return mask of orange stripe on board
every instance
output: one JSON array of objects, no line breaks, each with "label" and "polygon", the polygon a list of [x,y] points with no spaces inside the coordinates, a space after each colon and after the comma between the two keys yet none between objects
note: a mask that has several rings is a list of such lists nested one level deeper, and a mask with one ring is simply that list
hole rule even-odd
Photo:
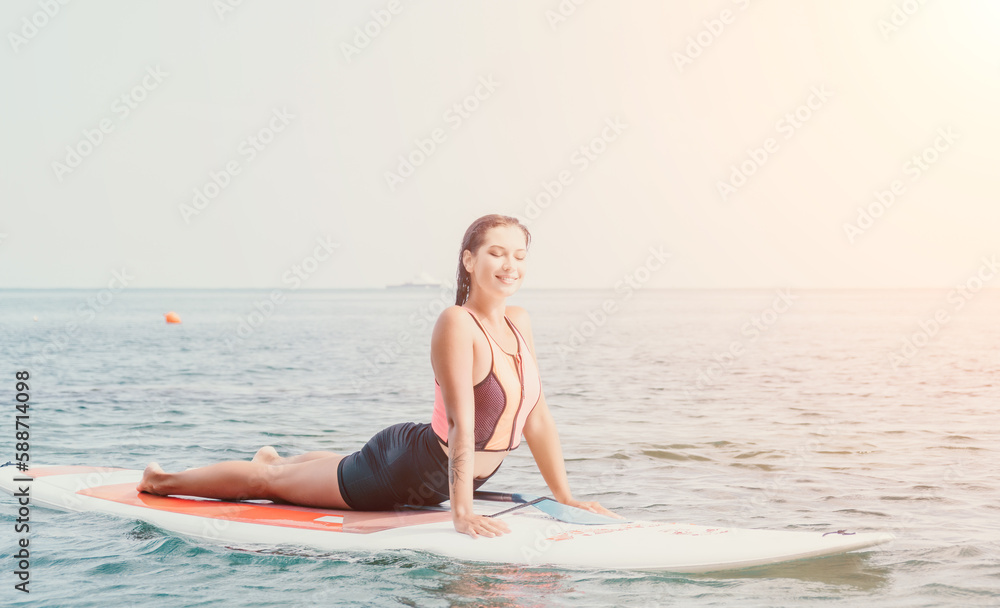
[{"label": "orange stripe on board", "polygon": [[65,466],[50,466],[44,467],[30,468],[23,473],[34,478],[57,475],[78,474],[83,474],[92,472],[103,473],[116,471],[127,470],[122,468],[114,467],[101,467],[87,466],[67,465]]},{"label": "orange stripe on board", "polygon": [[123,504],[163,511],[216,519],[254,524],[338,532],[367,533],[419,524],[451,521],[451,511],[412,511],[408,510],[367,512],[316,508],[269,503],[235,502],[206,499],[168,497],[136,492],[136,482],[116,484],[81,490],[76,493]]},{"label": "orange stripe on board", "polygon": [[[136,482],[116,484],[81,490],[78,494],[109,500],[119,503],[162,511],[237,522],[263,524],[308,529],[342,531],[342,512],[319,513],[292,509],[276,508],[276,506],[257,503],[231,502],[208,499],[198,499],[158,496],[146,493],[140,493],[135,490]],[[340,515],[339,521],[315,521],[324,515]]]}]

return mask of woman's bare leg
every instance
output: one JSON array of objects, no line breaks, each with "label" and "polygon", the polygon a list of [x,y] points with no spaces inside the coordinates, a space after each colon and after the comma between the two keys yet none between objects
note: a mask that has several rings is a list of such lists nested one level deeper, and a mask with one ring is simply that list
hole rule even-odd
[{"label": "woman's bare leg", "polygon": [[269,465],[239,461],[227,461],[220,463],[191,469],[176,473],[167,473],[156,463],[150,463],[144,471],[142,479],[136,487],[137,491],[161,495],[177,494],[229,500],[267,499],[267,481],[273,474]]},{"label": "woman's bare leg", "polygon": [[270,487],[274,499],[298,505],[325,508],[349,509],[340,492],[337,474],[338,466],[344,455],[335,455],[281,466],[275,469],[280,473],[271,480]]},{"label": "woman's bare leg", "polygon": [[311,460],[336,456],[341,456],[335,452],[325,451],[315,451],[293,456],[281,458],[272,446],[264,446],[256,453],[250,462],[280,466],[304,462]]},{"label": "woman's bare leg", "polygon": [[349,508],[340,493],[337,477],[337,467],[343,456],[337,456],[314,459],[304,462],[279,466],[243,461],[228,461],[175,473],[164,472],[155,462],[146,467],[142,479],[136,487],[137,491],[161,495],[186,495],[227,500],[265,499],[307,506],[343,509]]}]

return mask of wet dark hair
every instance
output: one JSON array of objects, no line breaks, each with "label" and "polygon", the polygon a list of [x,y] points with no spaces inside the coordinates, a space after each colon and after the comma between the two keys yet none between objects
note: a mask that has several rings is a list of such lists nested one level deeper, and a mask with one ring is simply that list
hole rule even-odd
[{"label": "wet dark hair", "polygon": [[491,214],[480,217],[471,224],[464,235],[459,254],[457,277],[456,305],[463,305],[469,298],[471,286],[471,276],[465,269],[462,258],[465,250],[469,250],[472,254],[476,254],[480,247],[484,244],[483,240],[487,231],[492,228],[500,226],[514,226],[520,228],[525,236],[526,248],[530,247],[530,231],[514,217],[495,214]]}]

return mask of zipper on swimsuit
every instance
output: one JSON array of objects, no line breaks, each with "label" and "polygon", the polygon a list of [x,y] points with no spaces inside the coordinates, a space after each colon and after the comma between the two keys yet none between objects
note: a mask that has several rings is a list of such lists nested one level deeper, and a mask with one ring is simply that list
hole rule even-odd
[{"label": "zipper on swimsuit", "polygon": [[[516,355],[518,376],[520,384],[520,395],[519,404],[514,416],[513,421],[510,442],[509,440],[507,451],[511,450],[514,444],[514,440],[517,429],[517,422],[519,413],[524,401],[523,361],[521,355],[521,341],[515,329],[515,336],[517,343],[517,351]],[[508,324],[513,328],[513,324],[507,319]]]},{"label": "zipper on swimsuit", "polygon": [[500,351],[505,355],[515,357],[517,364],[517,370],[520,386],[520,393],[519,404],[515,412],[510,439],[506,450],[496,450],[499,451],[510,451],[513,445],[516,431],[517,431],[517,421],[519,413],[522,408],[524,400],[524,392],[523,361],[521,353],[521,340],[518,332],[505,314],[504,319],[511,328],[514,334],[517,345],[517,351],[515,355],[511,355],[502,349],[499,344],[489,333],[478,319],[474,313],[466,308],[474,318],[477,324],[486,334],[489,340],[495,343]]}]

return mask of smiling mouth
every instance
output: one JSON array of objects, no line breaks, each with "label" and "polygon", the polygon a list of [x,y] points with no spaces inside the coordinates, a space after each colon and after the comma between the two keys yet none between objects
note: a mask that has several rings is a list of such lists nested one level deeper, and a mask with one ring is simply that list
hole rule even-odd
[{"label": "smiling mouth", "polygon": [[496,275],[498,279],[507,284],[512,284],[517,281],[517,277],[507,276]]}]

